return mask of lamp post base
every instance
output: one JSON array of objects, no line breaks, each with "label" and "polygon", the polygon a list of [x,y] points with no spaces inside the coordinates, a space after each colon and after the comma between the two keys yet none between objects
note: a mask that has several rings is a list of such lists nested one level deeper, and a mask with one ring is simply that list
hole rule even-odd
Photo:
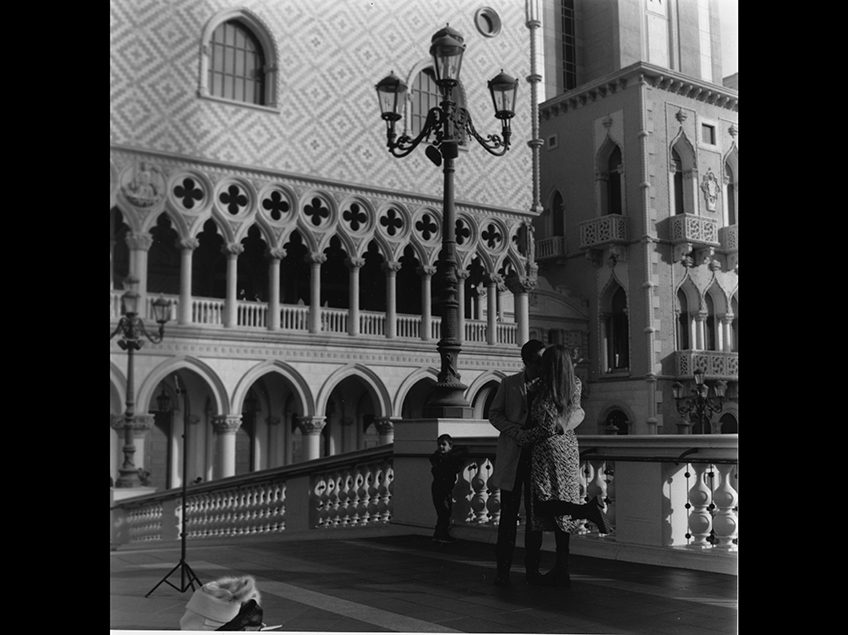
[{"label": "lamp post base", "polygon": [[467,387],[460,383],[436,383],[432,393],[423,408],[422,413],[425,418],[448,418],[469,419],[473,418],[473,408],[464,400],[464,393]]},{"label": "lamp post base", "polygon": [[117,488],[126,488],[141,487],[141,482],[137,470],[134,469],[130,470],[119,468],[120,475],[116,481],[115,486]]}]

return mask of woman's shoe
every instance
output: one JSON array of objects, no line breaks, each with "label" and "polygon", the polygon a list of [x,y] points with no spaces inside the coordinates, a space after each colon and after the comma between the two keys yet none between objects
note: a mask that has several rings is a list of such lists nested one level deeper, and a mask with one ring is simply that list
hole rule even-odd
[{"label": "woman's shoe", "polygon": [[598,527],[599,533],[604,534],[610,533],[610,529],[605,520],[602,510],[604,508],[604,504],[595,497],[587,503],[585,505],[588,509],[586,513],[586,519],[593,523]]}]

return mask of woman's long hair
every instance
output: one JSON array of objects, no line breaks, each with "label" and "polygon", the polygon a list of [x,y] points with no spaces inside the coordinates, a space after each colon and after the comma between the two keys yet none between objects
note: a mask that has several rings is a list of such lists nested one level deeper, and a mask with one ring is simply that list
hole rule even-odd
[{"label": "woman's long hair", "polygon": [[541,361],[541,372],[542,394],[554,403],[561,414],[567,407],[571,405],[571,398],[575,385],[573,364],[569,350],[563,345],[551,345],[544,351]]}]

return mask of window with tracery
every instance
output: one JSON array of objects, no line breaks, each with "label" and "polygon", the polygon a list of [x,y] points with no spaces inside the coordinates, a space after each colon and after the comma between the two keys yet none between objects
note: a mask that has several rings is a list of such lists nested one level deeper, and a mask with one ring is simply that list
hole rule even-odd
[{"label": "window with tracery", "polygon": [[604,315],[603,326],[604,341],[603,342],[606,353],[606,360],[607,372],[629,369],[629,327],[627,301],[624,289],[619,286],[612,296],[609,311]]}]

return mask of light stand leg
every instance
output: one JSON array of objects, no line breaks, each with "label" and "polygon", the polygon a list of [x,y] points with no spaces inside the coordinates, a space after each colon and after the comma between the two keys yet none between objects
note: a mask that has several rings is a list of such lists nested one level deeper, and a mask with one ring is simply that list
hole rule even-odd
[{"label": "light stand leg", "polygon": [[[190,588],[195,591],[194,583],[202,587],[202,583],[186,561],[186,547],[187,525],[186,502],[188,430],[190,423],[188,398],[185,390],[181,385],[179,377],[175,374],[176,392],[184,395],[184,426],[183,435],[181,505],[182,509],[181,520],[181,556],[177,565],[156,584],[144,597],[149,597],[162,583],[166,583],[181,593]],[[179,588],[167,579],[180,568],[180,584]]]}]

